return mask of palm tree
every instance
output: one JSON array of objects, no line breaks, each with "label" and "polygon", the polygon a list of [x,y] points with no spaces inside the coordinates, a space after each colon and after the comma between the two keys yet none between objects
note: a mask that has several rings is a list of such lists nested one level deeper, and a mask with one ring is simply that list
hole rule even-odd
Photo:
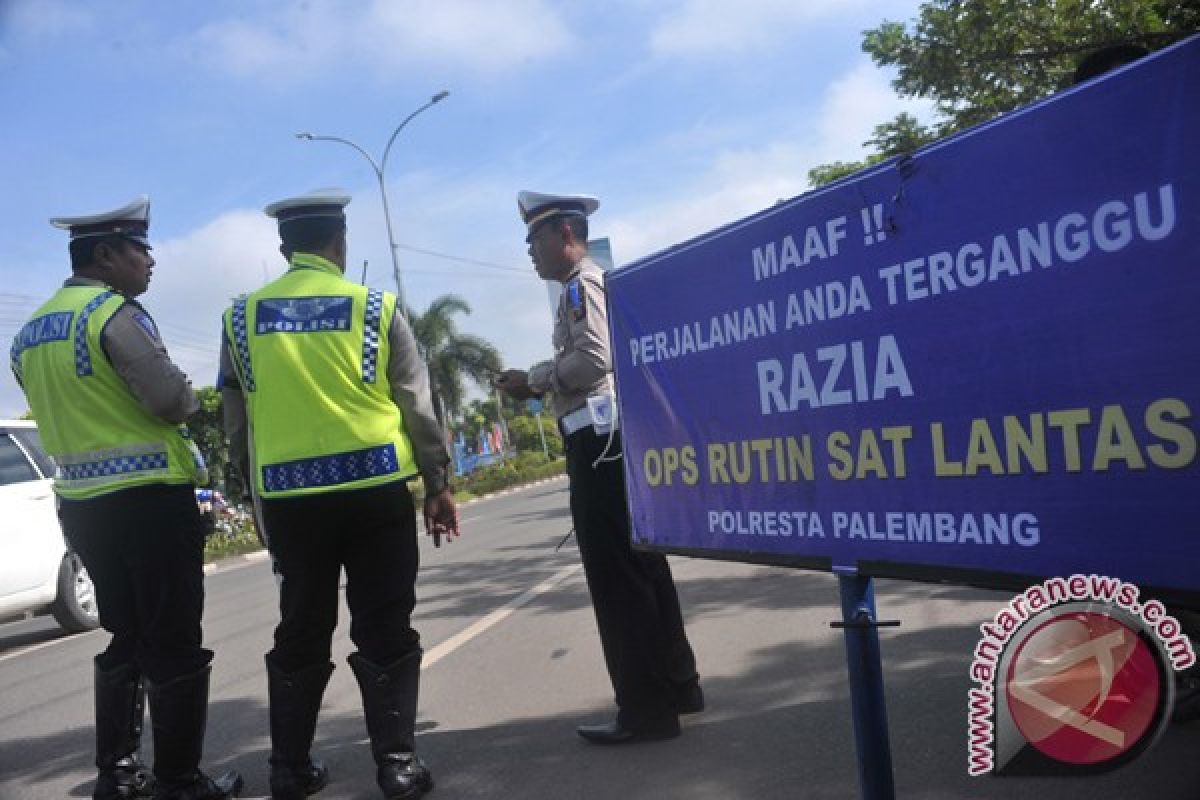
[{"label": "palm tree", "polygon": [[459,313],[470,314],[470,306],[460,295],[446,294],[435,298],[423,314],[409,307],[408,315],[419,350],[429,369],[434,406],[440,420],[444,425],[446,413],[457,414],[464,401],[464,377],[468,377],[486,391],[492,377],[502,369],[502,363],[499,353],[493,345],[478,336],[458,332],[454,317]]}]

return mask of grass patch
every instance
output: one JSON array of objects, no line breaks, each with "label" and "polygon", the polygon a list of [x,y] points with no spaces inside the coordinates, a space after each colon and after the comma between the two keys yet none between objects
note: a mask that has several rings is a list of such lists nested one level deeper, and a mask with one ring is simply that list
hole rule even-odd
[{"label": "grass patch", "polygon": [[234,556],[254,552],[263,549],[256,530],[252,515],[246,514],[244,518],[234,517],[222,522],[206,539],[204,555],[204,562],[208,563]]},{"label": "grass patch", "polygon": [[[549,459],[541,453],[525,452],[511,459],[479,469],[467,476],[451,479],[456,503],[460,503],[505,489],[560,475],[565,472],[566,462],[564,458]],[[424,497],[423,486],[419,480],[410,485],[419,509]]]}]

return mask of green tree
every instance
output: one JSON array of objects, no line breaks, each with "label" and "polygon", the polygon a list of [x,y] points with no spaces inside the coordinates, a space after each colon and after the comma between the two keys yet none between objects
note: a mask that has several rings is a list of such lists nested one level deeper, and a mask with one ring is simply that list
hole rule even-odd
[{"label": "green tree", "polygon": [[219,488],[230,496],[227,482],[235,470],[229,463],[229,454],[223,426],[223,405],[220,391],[212,387],[203,387],[196,391],[201,407],[197,413],[188,419],[187,424],[192,437],[205,459],[208,468],[211,486]]},{"label": "green tree", "polygon": [[822,186],[857,172],[868,165],[864,162],[844,162],[838,161],[827,164],[819,165],[810,169],[807,174],[811,186]]},{"label": "green tree", "polygon": [[[537,418],[529,415],[518,415],[507,421],[513,447],[520,453],[529,452],[541,454],[542,450],[541,438],[539,434]],[[552,416],[543,411],[542,418],[542,426],[546,442],[547,450],[551,458],[559,458],[563,452],[562,437]]]},{"label": "green tree", "polygon": [[492,377],[502,369],[502,361],[496,348],[481,337],[459,332],[455,318],[459,314],[470,314],[470,307],[462,297],[453,293],[436,297],[423,314],[409,308],[409,317],[419,350],[429,367],[435,409],[440,420],[444,423],[443,413],[456,417],[463,404],[465,392],[465,378],[469,378],[480,387],[486,389]]},{"label": "green tree", "polygon": [[835,162],[825,165],[820,165],[809,170],[808,177],[811,185],[818,186],[827,184],[891,157],[906,154],[937,138],[935,131],[920,123],[917,118],[907,113],[901,113],[894,120],[874,126],[872,137],[862,144],[875,150],[862,162]]},{"label": "green tree", "polygon": [[809,173],[810,184],[821,185],[878,161],[907,152],[937,137],[945,136],[1033,102],[1070,86],[1077,62],[1088,53],[1106,46],[1130,44],[1153,50],[1164,47],[1200,29],[1200,4],[1192,0],[931,0],[921,5],[917,19],[908,24],[890,21],[864,33],[862,48],[878,65],[897,69],[893,85],[900,96],[928,98],[934,102],[937,118],[928,129],[906,113],[878,126],[865,145],[873,149],[866,160],[855,165],[842,162],[814,167]]},{"label": "green tree", "polygon": [[875,126],[872,135],[863,145],[874,148],[872,158],[876,161],[911,152],[919,147],[932,141],[937,137],[935,131],[920,123],[918,119],[905,111],[892,120]]}]

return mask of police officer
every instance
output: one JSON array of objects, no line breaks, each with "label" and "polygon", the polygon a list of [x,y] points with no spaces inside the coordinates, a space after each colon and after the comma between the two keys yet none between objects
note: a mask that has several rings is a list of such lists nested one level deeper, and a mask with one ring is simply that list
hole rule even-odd
[{"label": "police officer", "polygon": [[328,780],[327,768],[309,756],[320,702],[332,671],[331,640],[336,624],[340,571],[345,568],[352,639],[359,649],[347,659],[359,684],[380,787],[387,798],[414,798],[433,787],[429,770],[415,754],[414,734],[422,648],[411,625],[418,560],[414,506],[406,481],[420,472],[425,485],[424,515],[428,534],[457,537],[457,512],[447,484],[447,440],[433,413],[427,371],[394,295],[345,280],[347,195],[329,189],[269,204],[265,212],[277,220],[282,252],[291,266],[281,278],[239,300],[225,313],[222,364],[227,433],[245,475],[252,476],[271,553],[281,580],[280,620],[267,661],[271,740],[270,785],[275,800],[302,798],[322,788]]},{"label": "police officer", "polygon": [[663,555],[632,550],[623,472],[620,462],[621,442],[611,418],[614,392],[603,271],[587,254],[588,217],[599,205],[594,197],[519,192],[518,208],[527,228],[528,249],[539,277],[563,283],[553,335],[556,358],[525,371],[508,369],[494,384],[518,400],[552,391],[566,450],[572,516],[618,711],[615,721],[576,728],[580,736],[599,745],[676,737],[680,732],[678,714],[703,710],[704,700],[669,566]]},{"label": "police officer", "polygon": [[[12,369],[24,390],[44,444],[58,465],[54,483],[64,533],[90,574],[96,590],[101,625],[113,635],[108,647],[94,659],[97,777],[93,798],[149,796],[190,800],[234,797],[243,779],[233,771],[213,781],[198,770],[205,730],[212,652],[202,647],[203,530],[193,485],[206,480],[203,461],[181,423],[200,407],[185,375],[171,362],[152,319],[135,299],[147,290],[154,264],[148,240],[149,200],[144,197],[112,212],[54,219],[51,224],[70,231],[69,249],[73,274],[18,333],[11,348]],[[138,756],[145,694],[149,694],[155,748],[154,781]]]}]

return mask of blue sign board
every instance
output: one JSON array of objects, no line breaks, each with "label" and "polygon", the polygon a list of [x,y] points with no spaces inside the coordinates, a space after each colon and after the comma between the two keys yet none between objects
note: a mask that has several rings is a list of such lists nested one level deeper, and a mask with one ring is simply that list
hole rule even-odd
[{"label": "blue sign board", "polygon": [[633,533],[638,544],[670,552],[815,567],[854,566],[867,573],[1004,585],[1028,578],[1082,572],[1109,574],[1188,598],[1200,597],[1200,469],[1197,462],[1200,362],[1200,39],[1194,38],[1096,81],[636,262],[607,279]]}]

